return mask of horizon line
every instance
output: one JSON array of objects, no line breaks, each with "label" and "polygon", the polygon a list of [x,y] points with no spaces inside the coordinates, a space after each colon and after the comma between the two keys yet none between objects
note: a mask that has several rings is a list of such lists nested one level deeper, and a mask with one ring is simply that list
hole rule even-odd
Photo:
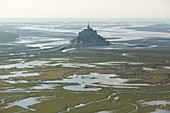
[{"label": "horizon line", "polygon": [[0,19],[6,19],[4,18],[11,19],[34,19],[38,18],[36,19],[43,18],[45,19],[48,18],[46,19],[50,18],[59,19],[64,19],[62,18],[66,19],[68,18],[69,19],[170,19],[169,17],[167,18],[163,17],[165,18],[159,17],[160,18],[154,17],[156,18],[144,17],[0,17]]},{"label": "horizon line", "polygon": [[25,17],[16,17],[18,18],[14,17],[16,18],[12,17],[13,18],[6,17],[4,18],[0,17],[0,22],[27,22],[42,21],[40,22],[44,21],[48,21],[46,22],[53,21],[65,21],[70,22],[68,21],[73,22],[92,22],[90,23],[97,22],[103,22],[101,21],[106,22],[170,22],[170,18],[86,18],[82,17],[80,18],[76,18],[60,17],[61,18],[57,17],[27,17],[29,18]]}]

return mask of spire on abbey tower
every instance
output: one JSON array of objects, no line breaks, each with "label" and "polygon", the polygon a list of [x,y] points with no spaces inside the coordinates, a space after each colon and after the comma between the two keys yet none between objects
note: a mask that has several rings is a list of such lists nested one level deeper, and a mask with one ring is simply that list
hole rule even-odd
[{"label": "spire on abbey tower", "polygon": [[88,24],[87,29],[90,29],[90,26],[88,21]]}]

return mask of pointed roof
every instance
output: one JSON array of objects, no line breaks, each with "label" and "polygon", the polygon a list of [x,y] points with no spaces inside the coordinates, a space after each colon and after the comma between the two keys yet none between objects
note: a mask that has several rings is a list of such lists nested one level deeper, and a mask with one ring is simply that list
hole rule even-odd
[{"label": "pointed roof", "polygon": [[88,21],[88,24],[87,29],[90,29],[90,26]]}]

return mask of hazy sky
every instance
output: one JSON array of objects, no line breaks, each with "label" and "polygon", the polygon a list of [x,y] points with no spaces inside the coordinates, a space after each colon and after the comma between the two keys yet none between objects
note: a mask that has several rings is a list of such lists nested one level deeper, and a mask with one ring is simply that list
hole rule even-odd
[{"label": "hazy sky", "polygon": [[25,18],[30,17],[36,18],[41,17],[53,17],[64,18],[62,17],[74,18],[78,17],[79,18],[170,18],[170,0],[0,0],[0,18],[5,17],[11,17],[16,18],[21,17]]}]

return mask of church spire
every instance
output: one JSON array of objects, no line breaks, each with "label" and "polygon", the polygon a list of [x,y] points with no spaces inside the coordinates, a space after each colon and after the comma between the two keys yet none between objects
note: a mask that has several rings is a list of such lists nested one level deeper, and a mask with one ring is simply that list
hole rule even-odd
[{"label": "church spire", "polygon": [[87,29],[90,29],[90,26],[88,21],[88,24]]}]

